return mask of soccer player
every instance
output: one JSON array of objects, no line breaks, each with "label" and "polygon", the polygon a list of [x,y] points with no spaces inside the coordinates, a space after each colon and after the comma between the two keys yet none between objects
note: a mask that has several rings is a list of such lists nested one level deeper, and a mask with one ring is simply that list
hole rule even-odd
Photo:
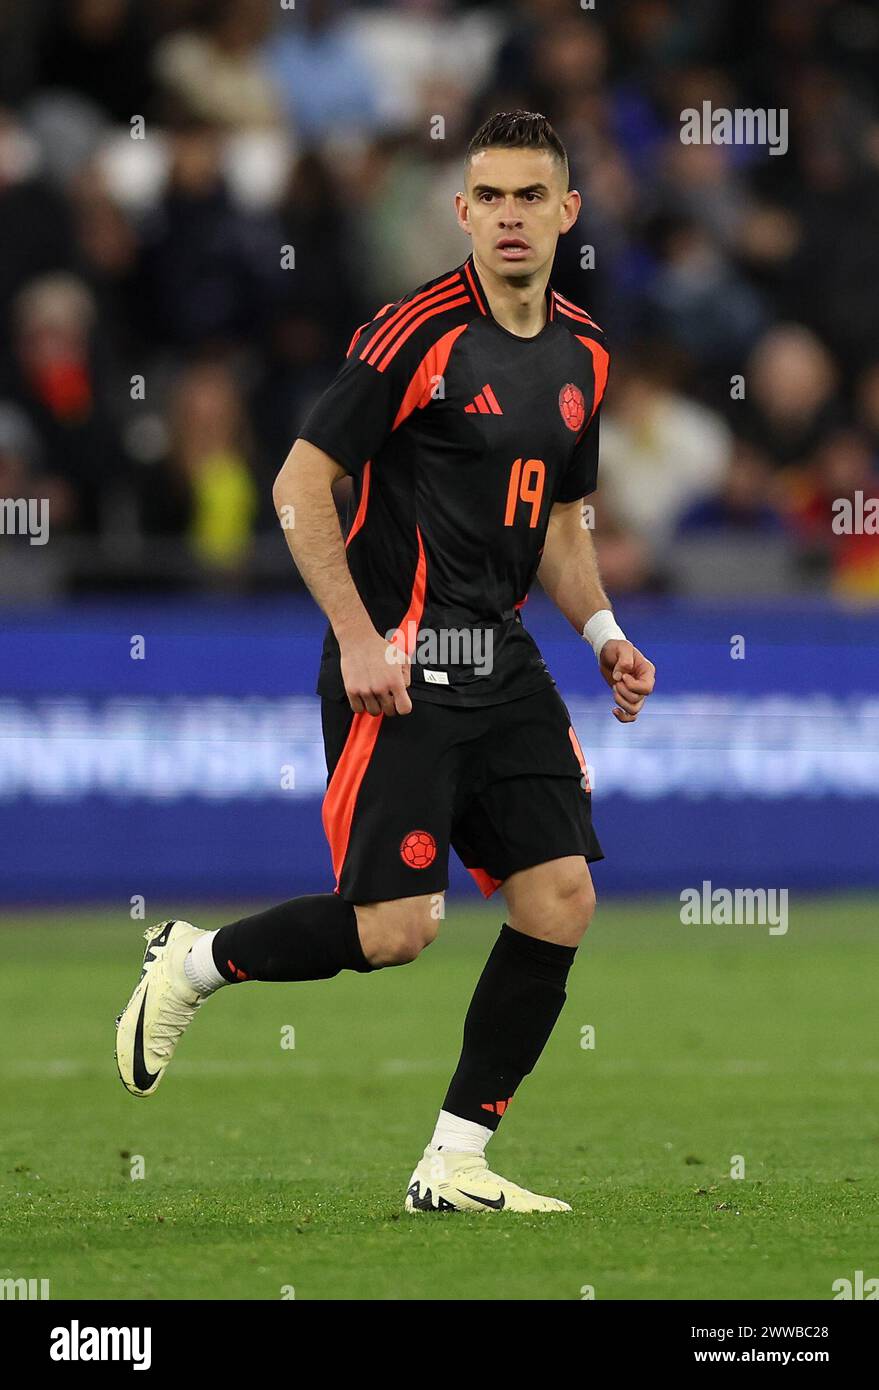
[{"label": "soccer player", "polygon": [[[154,1092],[188,1023],[215,989],[246,980],[295,981],[331,978],[345,969],[364,973],[412,961],[437,934],[452,845],[486,897],[500,889],[507,916],[476,987],[465,1021],[462,1051],[429,1143],[407,1186],[405,1210],[566,1211],[566,1202],[529,1191],[489,1170],[484,1150],[524,1077],[535,1067],[563,1006],[568,973],[596,901],[587,863],[603,857],[592,827],[587,767],[571,719],[520,613],[534,577],[594,650],[620,722],[634,721],[654,683],[654,668],[617,627],[600,583],[581,500],[596,489],[599,411],[609,368],[603,333],[587,312],[552,290],[549,279],[558,237],[573,228],[580,208],[561,141],[543,115],[516,111],[492,116],[468,146],[464,191],[456,195],[457,219],[473,250],[464,263],[381,310],[355,333],[338,376],[310,413],[275,483],[274,498],[295,563],[329,621],[318,682],[328,774],[322,817],[335,873],[335,891],[297,898],[209,933],[177,920],[150,929],[142,976],[117,1025],[117,1061],[124,1085],[136,1096]],[[346,538],[340,532],[332,488],[347,473],[354,480]]]}]

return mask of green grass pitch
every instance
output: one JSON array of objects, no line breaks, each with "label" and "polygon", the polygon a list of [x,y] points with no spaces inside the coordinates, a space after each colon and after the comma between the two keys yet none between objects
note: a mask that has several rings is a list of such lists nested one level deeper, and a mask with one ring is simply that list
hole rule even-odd
[{"label": "green grass pitch", "polygon": [[[501,916],[501,909],[451,901],[440,939],[418,962],[400,969],[303,985],[241,985],[207,1002],[155,1097],[135,1100],[120,1087],[113,1059],[113,1020],[137,978],[144,928],[121,912],[11,914],[0,931],[0,1078],[2,1085],[0,1277],[49,1278],[52,1298],[280,1299],[292,1286],[298,1299],[578,1300],[589,1285],[598,1299],[830,1299],[835,1278],[879,1275],[879,1141],[874,932],[879,903],[861,896],[798,901],[793,895],[786,937],[756,926],[682,926],[675,900],[602,904],[574,968],[567,1006],[538,1070],[523,1085],[489,1150],[494,1167],[520,1182],[571,1200],[571,1216],[406,1216],[401,1209],[407,1178],[428,1138],[457,1054],[464,1010]],[[239,910],[192,914],[205,927],[241,914]],[[744,1158],[745,1177],[730,1177],[735,1154]],[[595,1028],[595,1048],[580,1046],[585,1026]],[[131,1179],[139,1155],[146,1175]],[[291,1027],[296,1047],[281,1046]]]}]

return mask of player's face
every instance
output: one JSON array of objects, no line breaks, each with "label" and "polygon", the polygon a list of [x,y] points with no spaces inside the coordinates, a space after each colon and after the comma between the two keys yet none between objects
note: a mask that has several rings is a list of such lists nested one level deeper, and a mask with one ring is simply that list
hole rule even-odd
[{"label": "player's face", "polygon": [[563,166],[549,151],[532,149],[494,148],[477,152],[469,164],[465,192],[456,195],[456,209],[460,227],[472,237],[475,258],[484,267],[508,280],[528,279],[550,269],[559,235],[569,231],[580,209],[580,194],[567,189]]}]

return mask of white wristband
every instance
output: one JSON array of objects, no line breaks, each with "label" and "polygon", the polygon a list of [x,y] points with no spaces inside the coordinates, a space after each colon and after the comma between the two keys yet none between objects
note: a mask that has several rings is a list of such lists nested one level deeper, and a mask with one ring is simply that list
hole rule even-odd
[{"label": "white wristband", "polygon": [[583,639],[591,644],[597,658],[600,659],[602,649],[609,640],[627,640],[624,633],[617,623],[611,610],[603,609],[597,612],[587,621],[582,631]]}]

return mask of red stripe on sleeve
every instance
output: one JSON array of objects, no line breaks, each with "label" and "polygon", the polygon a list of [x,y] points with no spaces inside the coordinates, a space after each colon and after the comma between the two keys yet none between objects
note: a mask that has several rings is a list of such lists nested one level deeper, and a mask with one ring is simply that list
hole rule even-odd
[{"label": "red stripe on sleeve", "polygon": [[412,316],[418,314],[420,310],[462,291],[460,277],[457,272],[446,280],[401,305],[363,350],[361,357],[372,365],[390,341]]},{"label": "red stripe on sleeve", "polygon": [[469,299],[464,295],[428,309],[410,323],[396,338],[380,361],[376,365],[378,370],[383,372],[411,335],[429,319],[437,315],[467,304]]}]

